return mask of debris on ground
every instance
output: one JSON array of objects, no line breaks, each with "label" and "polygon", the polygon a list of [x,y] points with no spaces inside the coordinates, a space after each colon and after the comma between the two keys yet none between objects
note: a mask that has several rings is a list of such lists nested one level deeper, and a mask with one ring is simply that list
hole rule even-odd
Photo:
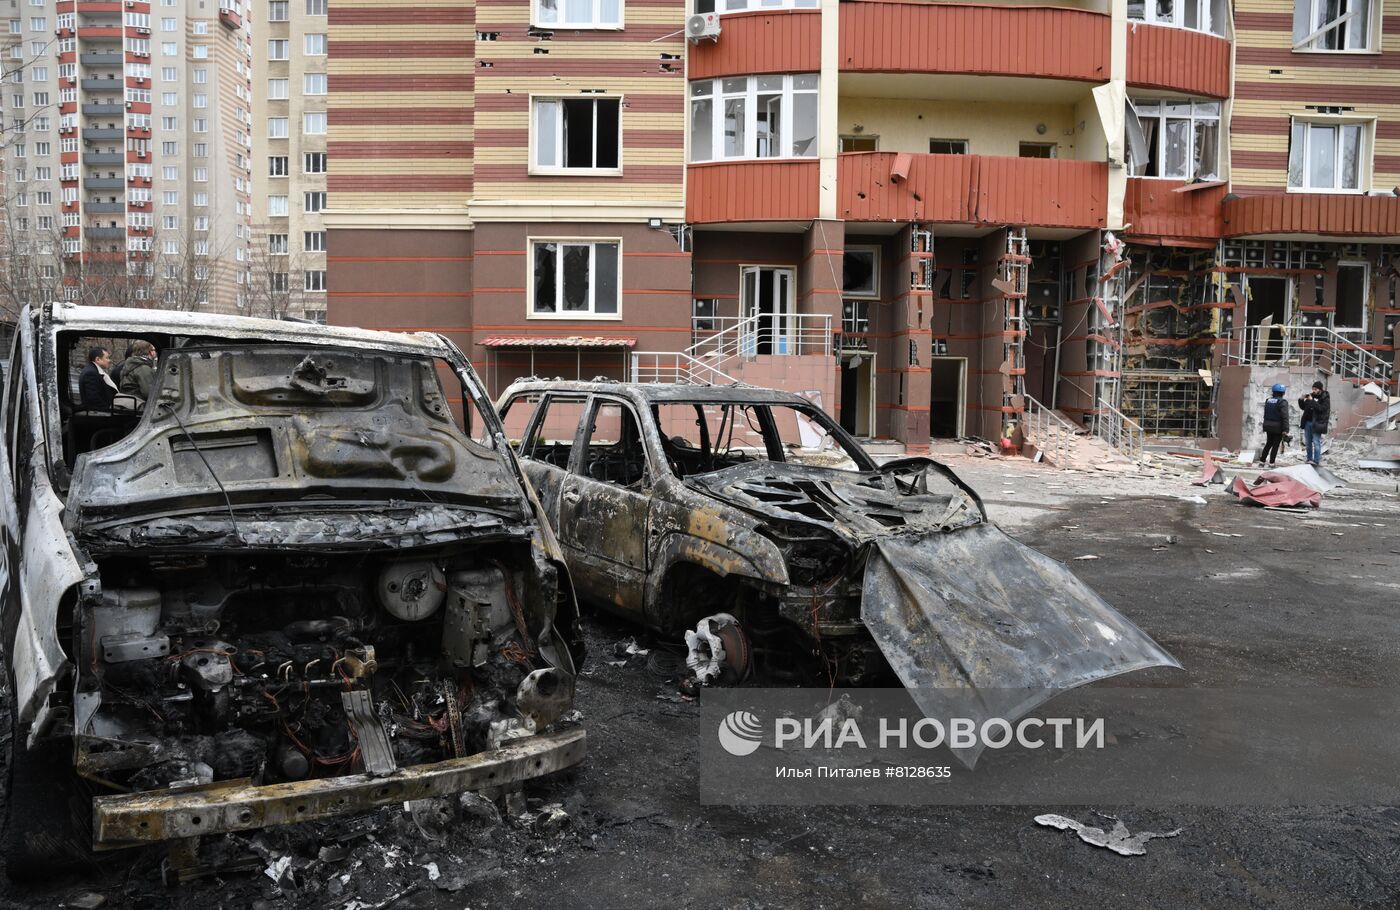
[{"label": "debris on ground", "polygon": [[1121,855],[1129,856],[1144,855],[1146,851],[1146,843],[1152,839],[1174,838],[1182,832],[1181,828],[1162,833],[1146,831],[1131,835],[1121,820],[1113,816],[1103,816],[1114,820],[1114,826],[1109,832],[1099,827],[1086,825],[1073,819],[1057,814],[1035,816],[1035,822],[1043,826],[1075,831],[1081,840],[1094,846],[1106,848]]},{"label": "debris on ground", "polygon": [[1210,452],[1202,452],[1202,472],[1201,477],[1193,482],[1194,485],[1202,486],[1225,483],[1225,476],[1223,471],[1215,462]]},{"label": "debris on ground", "polygon": [[105,895],[91,891],[84,891],[71,896],[64,901],[61,906],[70,910],[95,910],[105,904],[107,899]]},{"label": "debris on ground", "polygon": [[1245,503],[1269,507],[1307,506],[1314,508],[1320,507],[1322,494],[1299,480],[1276,471],[1265,471],[1252,484],[1237,476],[1228,490]]},{"label": "debris on ground", "polygon": [[1080,561],[1097,560],[1101,558],[1097,555],[1089,554],[1074,557],[1074,561]]},{"label": "debris on ground", "polygon": [[1270,473],[1279,474],[1293,479],[1320,493],[1325,494],[1338,487],[1346,486],[1346,482],[1326,468],[1305,463],[1279,468],[1271,468]]}]

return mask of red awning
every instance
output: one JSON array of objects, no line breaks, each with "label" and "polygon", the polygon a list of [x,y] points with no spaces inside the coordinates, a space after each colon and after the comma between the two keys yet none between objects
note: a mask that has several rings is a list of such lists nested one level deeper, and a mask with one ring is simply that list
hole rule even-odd
[{"label": "red awning", "polygon": [[479,342],[483,347],[528,349],[532,348],[629,349],[636,346],[637,339],[632,337],[584,336],[492,336]]}]

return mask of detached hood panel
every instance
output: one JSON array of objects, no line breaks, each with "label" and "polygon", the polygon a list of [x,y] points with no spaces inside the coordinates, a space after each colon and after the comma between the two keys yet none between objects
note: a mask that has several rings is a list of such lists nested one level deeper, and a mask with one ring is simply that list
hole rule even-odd
[{"label": "detached hood panel", "polygon": [[[1013,539],[994,526],[984,525],[918,538],[883,538],[870,543],[864,579],[860,616],[894,670],[924,712],[931,717],[970,716],[978,720],[994,716],[1015,720],[1065,689],[1150,667],[1179,667],[1177,661],[1132,622],[1117,612],[1063,565]],[[954,751],[971,768],[980,749]]]}]

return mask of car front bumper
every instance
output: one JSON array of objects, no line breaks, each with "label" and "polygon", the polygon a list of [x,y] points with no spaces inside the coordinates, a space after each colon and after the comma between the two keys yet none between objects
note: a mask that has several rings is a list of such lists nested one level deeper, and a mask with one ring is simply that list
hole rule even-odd
[{"label": "car front bumper", "polygon": [[582,728],[512,740],[499,748],[456,759],[404,768],[382,777],[365,774],[257,786],[244,781],[226,781],[206,786],[98,797],[93,800],[94,849],[106,850],[211,834],[228,833],[321,819],[410,800],[449,796],[468,791],[515,785],[580,763],[586,753],[586,733]]}]

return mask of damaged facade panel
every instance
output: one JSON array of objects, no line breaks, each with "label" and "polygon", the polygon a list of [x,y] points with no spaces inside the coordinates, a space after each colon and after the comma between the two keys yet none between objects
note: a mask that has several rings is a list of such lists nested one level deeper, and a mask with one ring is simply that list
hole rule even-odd
[{"label": "damaged facade panel", "polygon": [[[494,785],[508,784],[581,759],[581,735],[555,740],[532,738],[569,709],[574,675],[572,593],[562,557],[470,366],[457,349],[437,336],[400,336],[225,317],[56,306],[24,314],[12,362],[21,368],[6,397],[7,421],[30,429],[10,481],[21,513],[6,529],[27,554],[22,574],[5,576],[6,654],[26,744],[72,742],[75,771],[102,792],[129,794],[99,801],[94,839],[99,848],[281,823],[394,801],[421,784],[433,792],[483,784],[471,767],[495,767]],[[138,411],[84,412],[63,377],[88,345],[124,338],[153,341],[159,353],[151,396]],[[539,761],[517,762],[498,750],[520,739]],[[35,845],[12,835],[11,870]],[[178,782],[181,797],[149,798]]]}]

